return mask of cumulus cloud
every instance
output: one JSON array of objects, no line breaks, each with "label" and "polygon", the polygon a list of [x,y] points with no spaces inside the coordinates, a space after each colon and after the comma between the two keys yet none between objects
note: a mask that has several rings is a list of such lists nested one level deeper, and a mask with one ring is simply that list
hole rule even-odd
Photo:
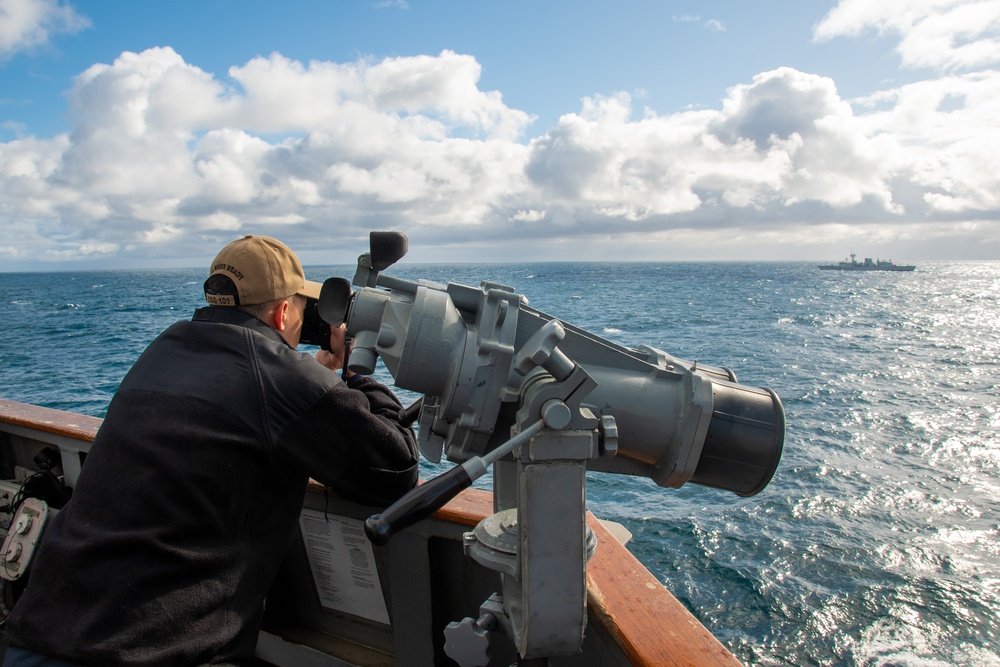
[{"label": "cumulus cloud", "polygon": [[[1000,72],[958,72],[851,100],[843,99],[831,79],[785,67],[765,72],[729,88],[719,108],[663,114],[637,109],[628,93],[591,97],[537,137],[524,136],[534,118],[506,104],[499,92],[479,89],[480,65],[472,56],[454,53],[349,62],[299,62],[276,53],[231,67],[224,77],[204,71],[170,48],[154,48],[90,67],[77,77],[68,96],[72,131],[49,139],[21,136],[0,146],[0,222],[6,233],[0,256],[60,260],[115,256],[119,253],[189,257],[244,233],[273,233],[297,247],[329,248],[341,241],[355,252],[370,229],[402,228],[426,244],[501,243],[513,238],[537,241],[684,238],[716,239],[728,243],[813,243],[842,235],[854,222],[895,237],[936,238],[955,220],[963,221],[962,233],[988,235],[1000,205]],[[817,30],[818,35],[846,34],[849,26],[876,26],[879,13],[844,0]]]},{"label": "cumulus cloud", "polygon": [[821,41],[843,36],[856,37],[869,30],[874,30],[881,35],[898,35],[899,41],[896,51],[900,55],[902,64],[908,67],[927,67],[949,70],[964,70],[1000,64],[1000,3],[994,0],[884,0],[877,2],[867,0],[843,0],[816,26],[814,38]]},{"label": "cumulus cloud", "polygon": [[857,104],[874,109],[860,118],[863,131],[871,137],[884,162],[905,181],[920,199],[912,205],[926,217],[938,214],[982,214],[995,219],[1000,202],[1000,127],[995,122],[1000,116],[1000,72],[986,71],[914,83],[857,100]]},{"label": "cumulus cloud", "polygon": [[48,43],[52,35],[62,33],[75,33],[90,26],[90,20],[75,12],[72,7],[62,4],[57,0],[0,0],[0,59],[6,58],[17,52],[40,47]]},{"label": "cumulus cloud", "polygon": [[831,80],[785,68],[755,76],[753,82],[732,88],[720,111],[696,111],[632,120],[628,95],[586,101],[582,113],[564,116],[557,127],[532,143],[532,154],[526,169],[544,200],[577,206],[581,217],[602,217],[634,222],[647,221],[652,226],[687,224],[696,219],[717,222],[756,213],[786,218],[788,207],[805,202],[825,205],[832,210],[867,205],[887,216],[901,212],[889,188],[890,172],[849,104],[840,98]]},{"label": "cumulus cloud", "polygon": [[143,244],[182,240],[197,235],[288,225],[311,226],[313,235],[328,238],[332,227],[407,224],[479,225],[488,219],[498,200],[519,186],[526,147],[516,141],[533,117],[504,105],[499,93],[478,90],[479,65],[472,57],[445,51],[435,57],[390,58],[375,62],[301,64],[276,54],[230,69],[228,80],[220,80],[187,62],[171,48],[155,48],[139,53],[124,53],[111,64],[94,65],[78,76],[69,97],[73,131],[49,141],[27,137],[0,145],[0,214],[6,220],[43,220],[59,228],[60,246],[43,250],[61,258],[64,249],[98,241]]}]

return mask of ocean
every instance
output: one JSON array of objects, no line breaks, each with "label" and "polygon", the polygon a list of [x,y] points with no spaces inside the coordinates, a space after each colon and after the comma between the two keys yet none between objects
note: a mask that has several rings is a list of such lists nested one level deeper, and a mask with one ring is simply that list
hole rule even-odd
[{"label": "ocean", "polygon": [[[787,422],[783,459],[769,487],[751,499],[690,484],[678,489],[661,489],[646,479],[595,473],[588,474],[588,506],[599,516],[622,523],[635,535],[628,548],[746,665],[944,666],[1000,664],[1000,262],[937,262],[920,264],[914,273],[846,273],[823,271],[808,263],[565,263],[409,266],[404,262],[386,272],[399,277],[476,285],[484,279],[512,286],[540,310],[625,346],[651,345],[681,358],[734,369],[742,384],[770,387],[783,399]],[[0,298],[8,318],[0,344],[0,397],[101,417],[133,360],[162,329],[201,306],[204,268],[157,271],[0,274]],[[310,279],[353,275],[353,266],[307,267]],[[427,463],[425,476],[443,469]]]}]

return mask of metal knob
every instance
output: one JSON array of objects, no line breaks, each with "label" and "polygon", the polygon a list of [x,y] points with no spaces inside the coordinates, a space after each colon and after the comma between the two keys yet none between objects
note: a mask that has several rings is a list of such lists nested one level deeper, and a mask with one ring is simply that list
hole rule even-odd
[{"label": "metal knob", "polygon": [[491,613],[485,613],[477,620],[467,617],[459,621],[449,623],[444,631],[445,639],[445,653],[462,667],[485,667],[489,664],[490,658],[489,648],[491,632],[496,629],[498,622],[495,616]]},{"label": "metal knob", "polygon": [[561,381],[569,376],[575,366],[574,362],[558,349],[558,345],[565,337],[565,329],[558,320],[551,320],[535,332],[518,352],[514,360],[514,370],[523,377],[536,367],[541,366],[553,376],[556,380]]}]

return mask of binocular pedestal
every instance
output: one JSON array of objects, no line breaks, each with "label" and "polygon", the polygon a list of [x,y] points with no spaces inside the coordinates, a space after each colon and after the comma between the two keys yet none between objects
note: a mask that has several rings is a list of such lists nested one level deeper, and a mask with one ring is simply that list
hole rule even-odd
[{"label": "binocular pedestal", "polygon": [[[546,426],[513,450],[512,455],[494,462],[494,513],[465,536],[465,552],[480,564],[500,572],[502,584],[502,610],[496,624],[512,638],[522,660],[574,654],[581,650],[587,621],[586,600],[586,564],[596,548],[596,539],[586,524],[586,472],[588,460],[614,451],[616,438],[613,419],[598,419],[579,403],[595,386],[588,374],[556,351],[563,334],[560,326],[553,322],[524,346],[532,354],[518,356],[529,361],[519,367],[528,375],[536,365],[544,372],[535,372],[525,381],[513,436],[525,425],[541,419]],[[450,656],[464,666],[486,664],[478,654],[460,660],[465,630],[453,628],[449,631]],[[489,601],[495,606],[498,599],[495,595]],[[476,631],[467,621],[463,627]],[[484,617],[491,607],[484,604]]]},{"label": "binocular pedestal", "polygon": [[[520,656],[525,659],[574,654],[580,651],[587,622],[586,601],[586,563],[596,550],[596,538],[586,525],[585,484],[586,460],[564,458],[592,440],[591,432],[544,431],[528,441],[514,461],[501,461],[494,465],[494,478],[496,513],[480,522],[475,529],[465,535],[465,553],[480,564],[501,573],[502,593],[491,597],[481,608],[482,617],[474,624],[471,619],[452,624],[447,632],[446,652],[464,667],[488,664],[488,654],[484,628],[502,628],[513,641]],[[510,507],[504,499],[517,499]]]}]

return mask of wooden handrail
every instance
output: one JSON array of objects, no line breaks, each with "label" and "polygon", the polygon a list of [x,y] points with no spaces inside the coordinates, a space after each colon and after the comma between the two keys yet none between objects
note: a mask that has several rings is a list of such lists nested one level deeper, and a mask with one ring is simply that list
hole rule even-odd
[{"label": "wooden handrail", "polygon": [[99,418],[2,399],[0,399],[0,423],[7,423],[88,442],[92,442],[102,422]]}]

